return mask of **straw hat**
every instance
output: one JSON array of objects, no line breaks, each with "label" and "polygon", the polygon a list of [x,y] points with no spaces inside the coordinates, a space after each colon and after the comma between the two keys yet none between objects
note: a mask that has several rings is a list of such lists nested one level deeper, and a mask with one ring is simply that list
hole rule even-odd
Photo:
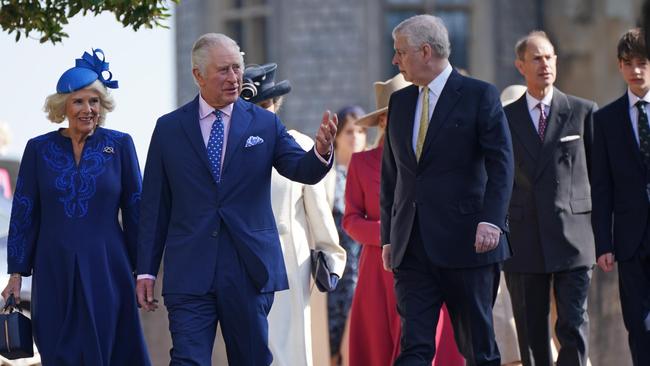
[{"label": "straw hat", "polygon": [[376,126],[378,123],[378,116],[387,111],[390,97],[392,93],[412,84],[406,81],[405,81],[401,73],[384,82],[379,81],[374,83],[376,102],[376,110],[361,117],[356,122],[357,125],[368,127]]},{"label": "straw hat", "polygon": [[521,97],[527,90],[526,86],[520,85],[514,84],[516,85],[511,85],[506,87],[502,92],[500,96],[500,100],[503,107],[515,101]]}]

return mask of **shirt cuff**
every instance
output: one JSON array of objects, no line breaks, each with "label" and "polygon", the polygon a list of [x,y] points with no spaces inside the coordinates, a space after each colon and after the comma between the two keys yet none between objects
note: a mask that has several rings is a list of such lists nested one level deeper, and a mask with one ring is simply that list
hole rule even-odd
[{"label": "shirt cuff", "polygon": [[137,280],[146,279],[156,280],[156,277],[152,275],[148,274],[141,274],[137,275]]},{"label": "shirt cuff", "polygon": [[328,159],[326,160],[319,154],[315,146],[314,146],[313,150],[317,157],[323,164],[328,165],[330,164],[332,160],[334,148],[333,150],[333,144],[330,144]]},{"label": "shirt cuff", "polygon": [[502,233],[502,231],[500,227],[491,223],[487,222],[479,222],[479,224],[485,224],[493,227],[499,230],[500,233]]}]

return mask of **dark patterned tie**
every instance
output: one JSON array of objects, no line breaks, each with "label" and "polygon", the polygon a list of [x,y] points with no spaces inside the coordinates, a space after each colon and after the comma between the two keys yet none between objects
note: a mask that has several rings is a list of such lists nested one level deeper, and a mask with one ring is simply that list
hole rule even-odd
[{"label": "dark patterned tie", "polygon": [[[639,100],[635,105],[638,111],[637,125],[639,141],[639,150],[646,169],[646,194],[650,202],[650,170],[648,169],[650,166],[650,127],[648,122],[648,118],[645,106],[647,102],[643,100]],[[646,245],[650,251],[650,240],[646,240]]]},{"label": "dark patterned tie", "polygon": [[650,162],[650,127],[648,123],[648,118],[645,106],[646,102],[640,99],[635,105],[638,110],[638,117],[637,122],[639,141],[639,150],[645,163],[647,167]]},{"label": "dark patterned tie", "polygon": [[545,134],[545,131],[547,127],[547,118],[544,106],[542,103],[538,103],[536,107],[540,110],[540,116],[538,122],[538,135],[543,142]]},{"label": "dark patterned tie", "polygon": [[216,182],[220,182],[221,166],[221,162],[224,134],[224,125],[221,111],[216,110],[212,113],[216,115],[216,118],[212,125],[210,135],[207,146],[207,151],[211,169],[211,172]]}]

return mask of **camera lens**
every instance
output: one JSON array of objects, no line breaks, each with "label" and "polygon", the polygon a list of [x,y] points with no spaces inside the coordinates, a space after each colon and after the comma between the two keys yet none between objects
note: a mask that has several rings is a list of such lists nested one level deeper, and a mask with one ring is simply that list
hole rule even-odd
[{"label": "camera lens", "polygon": [[242,86],[241,96],[243,99],[248,101],[257,95],[257,89],[254,83],[251,79],[244,79]]}]

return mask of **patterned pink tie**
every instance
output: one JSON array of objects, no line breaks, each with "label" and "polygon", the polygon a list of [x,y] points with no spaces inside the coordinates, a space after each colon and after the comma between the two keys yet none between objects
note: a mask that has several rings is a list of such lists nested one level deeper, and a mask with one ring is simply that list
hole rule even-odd
[{"label": "patterned pink tie", "polygon": [[547,117],[545,111],[544,105],[542,103],[538,103],[536,107],[540,110],[540,115],[538,123],[538,135],[543,142],[545,134],[545,131],[547,127]]}]

